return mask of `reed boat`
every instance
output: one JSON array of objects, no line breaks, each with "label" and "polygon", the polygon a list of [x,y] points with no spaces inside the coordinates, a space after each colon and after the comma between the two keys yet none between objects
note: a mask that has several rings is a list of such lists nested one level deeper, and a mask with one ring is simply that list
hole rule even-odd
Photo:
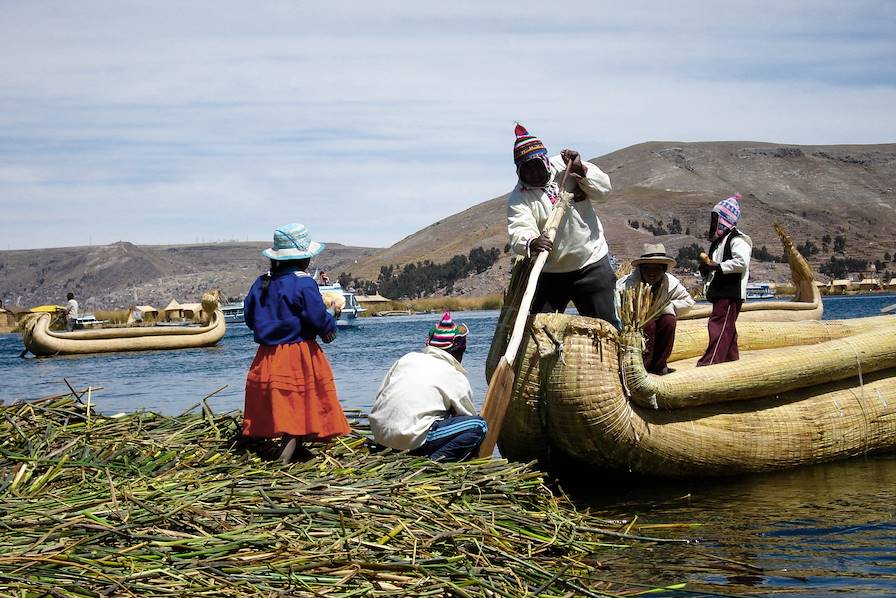
[{"label": "reed boat", "polygon": [[825,322],[738,323],[741,350],[740,361],[698,368],[694,365],[706,344],[688,335],[676,340],[675,372],[661,377],[645,372],[641,357],[642,341],[639,333],[622,334],[602,320],[563,314],[539,314],[530,318],[530,334],[515,364],[516,379],[498,443],[501,454],[512,460],[583,464],[594,468],[663,476],[705,476],[767,471],[896,449],[896,319],[889,316]]},{"label": "reed boat", "polygon": [[[662,377],[645,372],[642,358],[643,342],[638,322],[624,321],[623,333],[602,320],[567,314],[538,314],[529,316],[526,336],[514,362],[514,378],[510,401],[500,429],[498,448],[507,459],[540,462],[576,472],[580,467],[657,476],[718,476],[774,470],[896,449],[896,317],[882,316],[844,320],[821,321],[820,297],[811,285],[820,307],[770,310],[772,316],[813,313],[811,319],[737,321],[740,361],[698,368],[695,363],[708,344],[706,319],[680,320],[670,364],[676,371]],[[515,313],[501,313],[485,370],[489,379],[505,348]],[[811,282],[811,268],[791,245],[788,255],[795,282]],[[509,296],[517,293],[524,276],[512,276]],[[779,230],[786,248],[790,240]],[[765,305],[794,302],[761,302]],[[519,303],[505,300],[505,306]]]},{"label": "reed boat", "polygon": [[167,350],[213,346],[221,340],[226,330],[225,318],[217,301],[208,299],[203,296],[203,309],[209,316],[207,322],[197,326],[149,326],[94,329],[66,332],[50,330],[52,313],[31,314],[23,324],[23,339],[26,350],[37,356],[51,356],[58,355],[151,350]]}]

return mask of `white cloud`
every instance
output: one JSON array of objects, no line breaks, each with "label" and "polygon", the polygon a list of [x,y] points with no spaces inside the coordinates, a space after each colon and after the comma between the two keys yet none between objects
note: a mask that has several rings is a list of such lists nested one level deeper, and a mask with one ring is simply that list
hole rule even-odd
[{"label": "white cloud", "polygon": [[[388,245],[438,219],[509,190],[514,181],[510,159],[513,121],[520,118],[553,149],[571,145],[592,156],[653,139],[699,140],[748,139],[810,144],[888,142],[896,138],[896,41],[891,32],[896,10],[890,2],[758,2],[736,7],[707,2],[659,3],[570,3],[549,11],[543,2],[460,3],[414,6],[397,2],[312,4],[289,2],[128,3],[88,2],[7,3],[0,26],[0,187],[0,238],[13,248],[125,240],[160,243],[232,238],[267,239],[273,224],[304,219],[322,240],[362,245]],[[65,212],[46,214],[39,232],[21,225],[32,218],[22,206],[64,205],[85,215],[74,231]],[[132,206],[155,206],[136,214]]]}]

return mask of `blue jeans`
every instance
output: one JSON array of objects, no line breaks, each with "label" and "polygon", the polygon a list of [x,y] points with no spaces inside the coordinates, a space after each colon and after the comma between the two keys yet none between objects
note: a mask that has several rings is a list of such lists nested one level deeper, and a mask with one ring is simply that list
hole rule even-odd
[{"label": "blue jeans", "polygon": [[477,416],[450,416],[445,419],[434,422],[428,432],[424,444],[411,453],[417,455],[427,455],[434,460],[451,461],[461,461],[469,459],[480,446],[486,435],[488,428],[486,421],[482,418]]}]

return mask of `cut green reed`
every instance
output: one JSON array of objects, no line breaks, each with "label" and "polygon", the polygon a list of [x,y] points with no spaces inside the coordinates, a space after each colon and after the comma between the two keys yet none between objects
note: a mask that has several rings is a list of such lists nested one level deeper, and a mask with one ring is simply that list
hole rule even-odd
[{"label": "cut green reed", "polygon": [[205,402],[199,410],[172,417],[147,412],[102,416],[72,395],[0,406],[0,592],[20,596],[87,596],[288,594],[298,596],[495,596],[622,595],[639,586],[593,578],[597,555],[616,553],[632,545],[673,539],[632,535],[626,522],[609,522],[576,508],[562,493],[552,492],[532,466],[492,459],[447,465],[393,451],[372,452],[358,413],[348,412],[356,427],[351,435],[315,450],[309,461],[282,466],[274,442],[240,440],[238,414],[214,414]]}]

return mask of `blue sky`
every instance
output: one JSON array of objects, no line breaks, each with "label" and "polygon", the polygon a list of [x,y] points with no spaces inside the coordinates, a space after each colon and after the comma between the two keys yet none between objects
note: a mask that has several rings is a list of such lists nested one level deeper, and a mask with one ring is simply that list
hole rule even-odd
[{"label": "blue sky", "polygon": [[303,221],[317,240],[385,247],[441,218],[508,191],[516,183],[511,157],[514,121],[520,119],[554,151],[570,146],[591,157],[649,140],[750,140],[808,144],[896,142],[896,2],[575,2],[311,2],[23,1],[0,0],[0,250],[109,243],[119,240],[150,244],[269,239],[275,225]]}]

